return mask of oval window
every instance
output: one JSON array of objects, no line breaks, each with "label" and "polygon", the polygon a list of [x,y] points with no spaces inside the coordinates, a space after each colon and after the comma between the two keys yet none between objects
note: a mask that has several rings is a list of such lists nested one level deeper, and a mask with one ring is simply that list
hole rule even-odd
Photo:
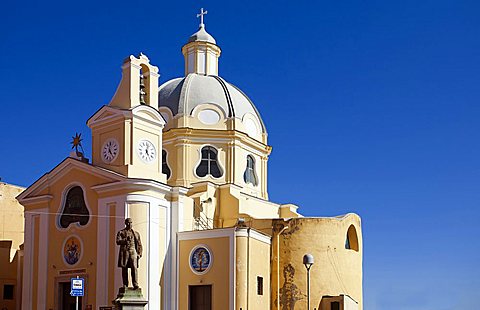
[{"label": "oval window", "polygon": [[198,114],[198,119],[203,123],[209,125],[217,124],[218,123],[220,119],[220,115],[215,111],[211,109],[207,109],[200,111]]}]

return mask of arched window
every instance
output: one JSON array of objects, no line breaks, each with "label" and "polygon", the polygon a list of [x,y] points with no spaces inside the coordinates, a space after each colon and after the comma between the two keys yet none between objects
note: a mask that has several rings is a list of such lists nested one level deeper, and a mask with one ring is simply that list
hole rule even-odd
[{"label": "arched window", "polygon": [[222,172],[219,166],[217,157],[218,157],[217,151],[214,147],[208,146],[204,146],[201,151],[201,160],[196,170],[196,174],[201,177],[205,177],[206,175],[210,175],[216,178],[222,177]]},{"label": "arched window", "polygon": [[345,244],[345,248],[349,250],[359,251],[359,247],[358,238],[354,225],[350,225],[350,226],[347,232]]},{"label": "arched window", "polygon": [[67,228],[70,224],[75,223],[79,223],[80,226],[83,226],[87,224],[89,220],[89,212],[86,205],[82,188],[79,186],[75,186],[70,189],[67,194],[63,208],[63,210],[59,218],[59,225],[63,228]]},{"label": "arched window", "polygon": [[140,104],[147,105],[151,104],[150,103],[149,97],[150,89],[150,85],[149,81],[150,77],[150,71],[148,67],[144,65],[141,65],[140,73],[139,78],[139,98]]},{"label": "arched window", "polygon": [[166,175],[167,177],[167,179],[169,179],[171,175],[171,171],[168,165],[167,160],[167,152],[164,150],[162,150],[162,173]]},{"label": "arched window", "polygon": [[247,158],[247,164],[246,169],[244,173],[244,179],[245,183],[249,183],[255,186],[259,185],[258,184],[258,179],[255,170],[255,163],[254,158],[250,155],[248,155]]}]

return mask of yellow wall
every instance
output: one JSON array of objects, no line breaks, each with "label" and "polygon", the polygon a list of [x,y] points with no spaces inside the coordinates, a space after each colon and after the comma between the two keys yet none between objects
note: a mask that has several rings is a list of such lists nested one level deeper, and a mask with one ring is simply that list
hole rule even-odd
[{"label": "yellow wall", "polygon": [[[50,186],[49,190],[53,194],[53,198],[50,202],[50,210],[61,214],[68,190],[73,186],[77,185],[81,186],[84,192],[85,201],[90,213],[90,219],[86,226],[80,226],[77,224],[72,224],[66,229],[60,228],[58,224],[59,216],[55,214],[49,215],[48,246],[48,262],[47,269],[49,274],[46,288],[47,292],[47,308],[54,308],[57,287],[59,281],[69,282],[70,277],[88,275],[88,279],[86,279],[86,292],[87,296],[84,299],[84,304],[92,304],[95,308],[95,288],[97,249],[96,239],[97,241],[97,217],[91,215],[98,214],[97,194],[89,188],[101,182],[98,178],[79,169],[74,169],[55,183]],[[74,265],[66,264],[63,258],[63,245],[66,239],[72,235],[77,237],[81,240],[82,248],[82,254],[80,260]]]},{"label": "yellow wall", "polygon": [[[179,287],[178,297],[179,309],[188,309],[189,291],[189,285],[212,285],[212,310],[224,310],[229,309],[229,298],[233,287],[230,286],[230,268],[234,268],[231,264],[230,249],[230,245],[231,241],[229,237],[220,237],[214,238],[190,240],[180,240],[178,251],[179,255],[178,268],[179,272],[178,281],[178,289]],[[200,244],[204,245],[212,252],[213,261],[210,269],[204,275],[197,275],[191,270],[189,262],[190,257],[190,253],[195,246]]]},{"label": "yellow wall", "polygon": [[[17,186],[0,182],[0,274],[0,310],[4,307],[8,309],[15,309],[16,305],[21,303],[21,283],[23,256],[23,252],[20,248],[24,240],[24,225],[23,206],[16,201],[15,197],[22,192],[24,188]],[[13,300],[4,300],[4,285],[14,285],[14,292]]]},{"label": "yellow wall", "polygon": [[[275,229],[273,238],[274,242],[272,249],[273,256],[272,263],[272,309],[277,309],[277,276],[279,276],[280,286],[280,309],[306,309],[307,302],[306,297],[307,288],[306,283],[306,269],[302,261],[303,255],[309,253],[314,256],[315,262],[310,271],[311,283],[311,306],[318,306],[323,296],[335,296],[343,294],[351,296],[359,305],[362,310],[362,238],[360,218],[353,213],[342,217],[328,218],[298,218],[287,220],[274,220],[272,225]],[[356,229],[359,245],[359,251],[345,249],[345,242],[348,229],[352,224]],[[277,239],[278,232],[285,226],[289,227]],[[279,240],[280,258],[276,254],[277,240]],[[278,258],[279,259],[280,271],[276,268]]]},{"label": "yellow wall", "polygon": [[[169,185],[189,187],[194,183],[206,181],[218,184],[234,184],[241,187],[243,193],[268,200],[267,185],[267,167],[266,162],[271,151],[271,147],[251,138],[247,135],[238,131],[228,130],[199,129],[183,128],[173,128],[164,132],[163,137],[163,148],[168,152],[167,161],[172,173],[171,177],[167,181]],[[195,172],[201,158],[201,149],[205,146],[212,146],[216,148],[218,152],[218,162],[223,174],[218,179],[208,175],[204,177],[197,176]],[[254,186],[249,183],[245,183],[243,176],[246,169],[247,159],[247,155],[253,156],[255,160],[255,169],[258,180],[258,185]],[[213,141],[208,144],[205,139]]]},{"label": "yellow wall", "polygon": [[[237,229],[236,246],[236,256],[235,260],[236,264],[236,309],[241,309],[259,310],[268,309],[270,304],[270,244],[269,237],[261,237],[268,240],[261,241],[250,235],[261,235],[250,229]],[[263,278],[263,295],[259,295],[257,291],[257,277]]]},{"label": "yellow wall", "polygon": [[[212,308],[220,310],[232,309],[235,303],[234,309],[264,310],[269,308],[270,300],[270,237],[248,228],[232,227],[234,228],[189,232],[179,233],[179,309],[188,309],[189,285],[212,285]],[[200,244],[210,249],[212,257],[212,266],[205,274],[199,275],[194,273],[190,267],[190,256],[193,249]],[[257,277],[263,277],[263,295],[257,294]]]},{"label": "yellow wall", "polygon": [[10,252],[10,260],[12,260],[20,245],[23,244],[24,236],[24,223],[23,206],[15,199],[25,188],[0,182],[0,240],[12,240],[12,246]]}]

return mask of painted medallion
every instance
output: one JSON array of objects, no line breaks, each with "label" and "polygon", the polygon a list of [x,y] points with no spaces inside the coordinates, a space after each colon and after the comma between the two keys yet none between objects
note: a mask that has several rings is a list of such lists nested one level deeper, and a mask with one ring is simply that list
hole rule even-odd
[{"label": "painted medallion", "polygon": [[194,272],[199,273],[205,273],[209,268],[211,264],[211,256],[210,252],[206,247],[202,246],[197,246],[192,252],[190,258],[190,266]]},{"label": "painted medallion", "polygon": [[64,244],[63,251],[63,257],[65,262],[69,265],[74,265],[80,260],[82,248],[81,243],[78,237],[74,236],[69,236],[71,237],[68,237]]}]

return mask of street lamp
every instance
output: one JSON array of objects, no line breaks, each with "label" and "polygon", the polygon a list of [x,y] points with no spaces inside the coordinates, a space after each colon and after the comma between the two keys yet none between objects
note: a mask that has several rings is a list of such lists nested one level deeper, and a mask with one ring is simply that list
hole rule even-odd
[{"label": "street lamp", "polygon": [[312,266],[314,263],[314,259],[313,255],[309,254],[305,254],[303,257],[303,263],[305,266],[307,270],[307,310],[310,310],[310,275],[309,277],[310,270]]}]

